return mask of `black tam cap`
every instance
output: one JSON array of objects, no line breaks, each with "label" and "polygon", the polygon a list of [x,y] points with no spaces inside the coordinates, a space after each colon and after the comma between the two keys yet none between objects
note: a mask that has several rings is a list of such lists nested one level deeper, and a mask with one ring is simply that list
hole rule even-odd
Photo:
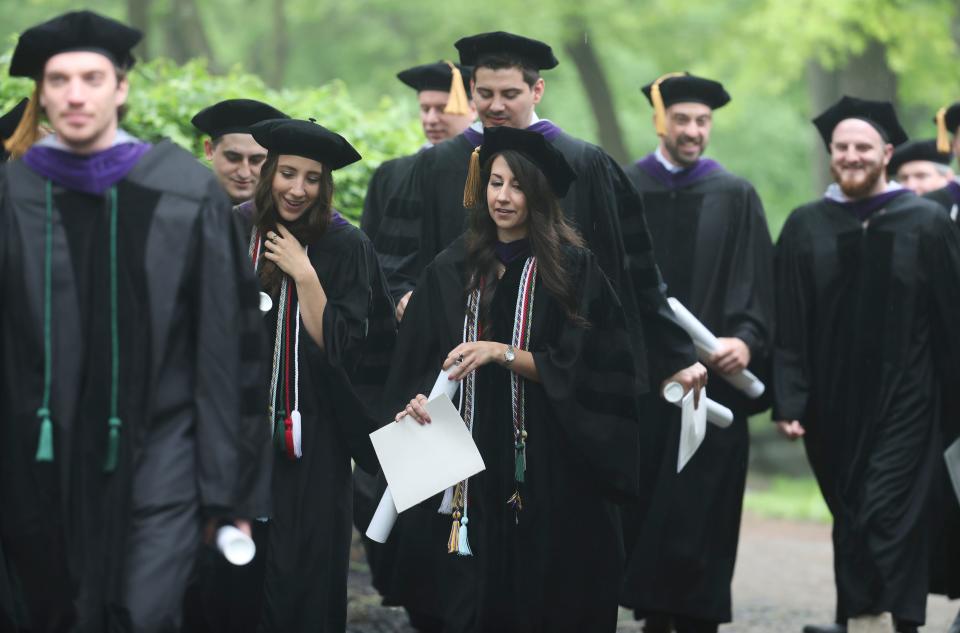
[{"label": "black tam cap", "polygon": [[250,131],[256,141],[273,154],[301,156],[321,163],[330,170],[336,170],[360,160],[361,156],[346,139],[311,120],[285,119],[273,119],[260,122],[251,126]]},{"label": "black tam cap", "polygon": [[833,132],[837,125],[846,119],[859,119],[874,127],[885,141],[896,147],[906,142],[908,137],[898,120],[892,103],[884,101],[877,101],[861,99],[844,95],[839,101],[812,120],[829,151]]},{"label": "black tam cap", "polygon": [[29,100],[25,97],[14,107],[0,117],[0,139],[6,139],[12,136],[18,125],[26,109]]},{"label": "black tam cap", "polygon": [[74,51],[91,51],[105,55],[117,66],[124,69],[132,68],[135,61],[131,51],[143,36],[140,31],[112,19],[85,10],[66,13],[25,31],[20,36],[10,63],[9,72],[11,76],[38,78],[42,73],[46,62],[57,54]]},{"label": "black tam cap", "polygon": [[730,101],[731,97],[720,82],[695,76],[685,72],[672,74],[643,86],[642,91],[652,106],[654,102],[651,92],[654,85],[658,84],[664,107],[669,107],[677,103],[692,102],[704,104],[713,109],[721,108]]},{"label": "black tam cap", "polygon": [[251,126],[262,121],[273,119],[286,119],[290,117],[270,105],[255,100],[245,99],[229,99],[203,109],[192,118],[191,122],[196,128],[215,139],[230,133],[250,133]]},{"label": "black tam cap", "polygon": [[887,169],[888,174],[895,175],[901,166],[908,162],[921,161],[927,161],[949,166],[954,155],[938,151],[936,139],[926,139],[906,142],[898,147],[894,152]]},{"label": "black tam cap", "polygon": [[458,40],[455,45],[460,54],[460,62],[465,65],[476,66],[478,61],[484,56],[499,54],[517,58],[524,67],[537,70],[548,70],[557,66],[559,62],[554,55],[551,47],[544,42],[501,31],[469,36]]},{"label": "black tam cap", "polygon": [[950,105],[941,107],[934,118],[934,122],[937,126],[937,140],[938,150],[942,152],[947,152],[951,151],[950,134],[956,134],[960,125],[960,102],[956,102]]},{"label": "black tam cap", "polygon": [[484,165],[493,157],[502,152],[510,150],[517,152],[534,163],[547,179],[553,192],[560,198],[566,195],[572,182],[576,179],[576,174],[561,152],[548,142],[542,134],[520,129],[501,126],[484,129],[483,144],[473,152],[464,193],[464,207],[471,208],[477,205],[482,198],[482,190],[484,183],[480,183],[480,165]]},{"label": "black tam cap", "polygon": [[[403,83],[419,92],[427,90],[450,92],[451,88],[452,72],[447,62],[439,61],[435,63],[416,66],[402,71],[397,74],[397,78]],[[465,91],[469,94],[470,80],[472,68],[468,66],[463,66],[459,64],[454,65],[459,69]]]}]

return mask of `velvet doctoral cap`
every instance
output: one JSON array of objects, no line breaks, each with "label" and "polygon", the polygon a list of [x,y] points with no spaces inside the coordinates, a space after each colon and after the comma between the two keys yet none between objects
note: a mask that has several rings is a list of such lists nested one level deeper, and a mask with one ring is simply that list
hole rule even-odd
[{"label": "velvet doctoral cap", "polygon": [[641,90],[653,106],[652,88],[657,84],[662,98],[664,107],[669,107],[677,103],[691,102],[704,104],[713,109],[718,109],[729,103],[731,97],[720,82],[685,73],[672,73],[646,85]]},{"label": "velvet doctoral cap", "polygon": [[950,152],[945,153],[938,151],[936,139],[921,140],[909,141],[896,148],[887,169],[888,174],[895,175],[901,166],[907,163],[917,161],[927,161],[949,166],[954,156]]},{"label": "velvet doctoral cap", "polygon": [[484,129],[483,145],[476,148],[471,155],[467,178],[465,186],[463,203],[465,208],[473,208],[484,199],[482,193],[486,183],[481,182],[480,169],[493,157],[505,151],[515,151],[534,163],[546,178],[555,195],[560,198],[566,195],[572,182],[576,179],[576,174],[559,150],[549,143],[541,133],[502,126]]},{"label": "velvet doctoral cap", "polygon": [[330,170],[336,170],[360,160],[361,156],[346,139],[311,120],[287,119],[273,119],[260,122],[251,126],[250,131],[256,141],[272,154],[301,156],[321,163]]},{"label": "velvet doctoral cap", "polygon": [[818,116],[812,121],[818,130],[829,152],[833,132],[839,123],[848,119],[858,119],[864,121],[876,129],[885,142],[898,146],[909,140],[907,134],[900,124],[893,106],[891,102],[861,99],[844,95],[840,100]]},{"label": "velvet doctoral cap", "polygon": [[135,61],[131,51],[142,38],[140,31],[117,21],[87,10],[64,13],[48,21],[28,29],[21,34],[11,60],[9,70],[10,76],[38,78],[42,75],[46,62],[52,57],[60,53],[76,51],[90,51],[99,53],[107,57],[122,70],[131,68]]},{"label": "velvet doctoral cap", "polygon": [[[449,65],[442,60],[435,63],[420,65],[406,69],[397,74],[397,79],[418,92],[428,90],[447,92],[451,91],[451,84],[453,75]],[[459,69],[465,91],[469,95],[470,80],[472,67],[454,64]]]},{"label": "velvet doctoral cap", "polygon": [[196,128],[215,139],[229,133],[250,133],[250,126],[265,120],[289,118],[286,114],[267,104],[259,101],[248,99],[230,99],[215,104],[203,109],[192,118],[191,122]]},{"label": "velvet doctoral cap", "polygon": [[543,42],[529,38],[501,31],[478,34],[462,38],[456,42],[455,46],[459,52],[461,63],[465,65],[476,66],[479,59],[486,55],[501,54],[517,58],[522,61],[525,67],[538,70],[548,70],[557,66],[559,62],[554,55],[551,47]]}]

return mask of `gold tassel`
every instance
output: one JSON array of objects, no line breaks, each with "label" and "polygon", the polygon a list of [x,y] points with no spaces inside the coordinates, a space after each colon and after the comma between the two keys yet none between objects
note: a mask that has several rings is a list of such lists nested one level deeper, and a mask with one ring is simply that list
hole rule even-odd
[{"label": "gold tassel", "polygon": [[460,521],[461,513],[458,511],[454,511],[452,524],[450,534],[448,540],[448,553],[458,553],[459,549],[459,541]]},{"label": "gold tassel", "polygon": [[945,106],[938,110],[936,115],[937,135],[936,139],[937,147],[937,152],[947,154],[951,152],[951,147],[949,135],[946,125],[945,119],[948,108]]},{"label": "gold tassel", "polygon": [[474,207],[478,204],[480,197],[480,174],[479,155],[481,146],[477,146],[471,154],[467,178],[464,189],[463,200],[464,208],[469,209]]},{"label": "gold tassel", "polygon": [[466,115],[470,113],[470,109],[469,102],[463,82],[462,74],[455,64],[449,61],[444,61],[451,69],[452,77],[448,100],[443,113],[455,115]]},{"label": "gold tassel", "polygon": [[658,136],[666,135],[667,131],[666,126],[666,116],[664,104],[660,89],[660,85],[665,81],[671,78],[688,76],[687,72],[671,72],[660,77],[651,85],[651,101],[654,108],[655,122],[655,129]]},{"label": "gold tassel", "polygon": [[17,127],[9,138],[4,142],[4,146],[11,159],[19,158],[35,143],[44,135],[40,127],[39,88],[38,84],[29,100],[23,115]]}]

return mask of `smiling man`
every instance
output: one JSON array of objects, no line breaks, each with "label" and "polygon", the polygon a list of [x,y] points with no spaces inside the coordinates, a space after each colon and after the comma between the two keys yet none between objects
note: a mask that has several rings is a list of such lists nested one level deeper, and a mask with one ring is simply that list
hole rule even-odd
[{"label": "smiling man", "polygon": [[266,150],[256,143],[249,131],[251,126],[263,120],[289,118],[284,113],[265,103],[248,99],[230,99],[210,106],[197,113],[191,120],[192,124],[210,138],[204,140],[205,156],[210,163],[219,182],[234,204],[239,204],[252,198],[259,176],[261,167],[267,155]]},{"label": "smiling man", "polygon": [[773,308],[772,271],[773,249],[761,201],[751,184],[702,155],[708,146],[715,111],[731,100],[721,83],[685,73],[671,73],[642,88],[654,109],[654,124],[660,141],[656,150],[624,170],[643,196],[647,220],[667,290],[719,337],[720,349],[710,361],[710,397],[735,411],[734,424],[725,430],[710,428],[700,449],[680,474],[675,471],[680,433],[680,411],[665,402],[658,403],[662,416],[673,421],[650,512],[625,512],[624,535],[631,555],[620,601],[646,620],[646,633],[710,633],[732,618],[730,588],[736,556],[748,454],[747,417],[768,407],[767,399],[750,400],[720,378],[748,367],[763,377],[772,342]]},{"label": "smiling man", "polygon": [[776,249],[775,285],[777,313],[773,368],[773,418],[785,436],[804,439],[809,460],[834,521],[833,538],[837,593],[837,626],[807,630],[841,630],[845,623],[850,633],[915,632],[924,621],[929,567],[929,510],[934,474],[942,454],[939,431],[942,389],[955,391],[960,359],[960,232],[940,207],[887,180],[886,170],[894,148],[908,140],[890,103],[845,97],[813,120],[829,152],[834,181],[823,198],[794,210],[784,225]]},{"label": "smiling man", "polygon": [[70,12],[22,32],[9,66],[11,76],[33,78],[36,90],[12,139],[23,138],[35,130],[42,110],[53,131],[0,169],[0,373],[0,508],[0,536],[21,589],[32,631],[179,631],[182,596],[206,525],[212,531],[218,521],[257,516],[265,510],[260,466],[269,454],[269,437],[258,405],[260,319],[256,285],[236,220],[215,178],[188,153],[167,140],[152,146],[118,127],[129,89],[127,77],[141,32],[88,11]]}]

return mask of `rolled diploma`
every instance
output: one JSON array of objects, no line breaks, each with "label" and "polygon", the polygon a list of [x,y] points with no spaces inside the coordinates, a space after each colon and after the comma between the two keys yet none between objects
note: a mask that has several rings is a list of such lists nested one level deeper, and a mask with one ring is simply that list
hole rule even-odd
[{"label": "rolled diploma", "polygon": [[[731,410],[723,405],[706,397],[707,417],[707,421],[721,428],[727,428],[732,424],[733,418],[733,414]],[[684,392],[683,386],[677,382],[671,382],[664,386],[662,393],[665,400],[680,407]]]},{"label": "rolled diploma", "polygon": [[[367,537],[378,543],[385,543],[398,517],[398,513],[389,486],[384,492],[366,532]],[[452,402],[460,383],[456,381],[449,380],[447,370],[441,370],[430,393],[428,400],[441,393],[446,393]]]},{"label": "rolled diploma", "polygon": [[[688,310],[677,299],[670,297],[668,302],[679,322],[683,328],[693,340],[701,360],[706,361],[719,348],[719,342],[713,333],[709,330]],[[748,370],[746,369],[734,374],[719,374],[723,379],[752,399],[759,398],[765,391],[765,384]]]},{"label": "rolled diploma", "polygon": [[379,543],[385,543],[390,534],[395,523],[398,517],[398,513],[390,490],[388,486],[383,494],[373,517],[366,531],[366,536],[372,540]]}]

